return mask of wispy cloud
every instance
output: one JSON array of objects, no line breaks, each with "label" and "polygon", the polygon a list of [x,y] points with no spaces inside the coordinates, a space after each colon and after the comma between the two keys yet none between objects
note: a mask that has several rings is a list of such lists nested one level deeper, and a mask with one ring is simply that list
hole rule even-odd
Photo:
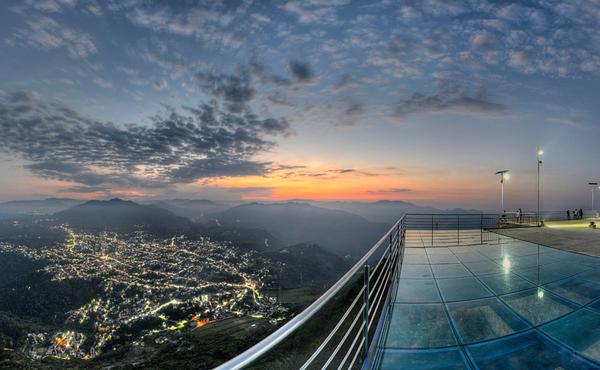
[{"label": "wispy cloud", "polygon": [[407,188],[390,188],[388,189],[384,189],[372,190],[368,191],[368,193],[373,194],[389,194],[406,193],[411,192],[414,190]]},{"label": "wispy cloud", "polygon": [[96,46],[92,38],[88,33],[79,31],[67,26],[61,24],[49,17],[40,15],[34,16],[30,19],[26,21],[26,27],[15,31],[15,37],[30,46],[48,50],[64,48],[72,58],[85,58],[97,52]]},{"label": "wispy cloud", "polygon": [[494,116],[500,116],[508,114],[510,111],[508,107],[502,104],[491,101],[482,90],[471,93],[464,89],[450,88],[452,89],[443,89],[433,94],[428,95],[419,93],[414,93],[408,97],[400,100],[393,107],[395,117],[402,118],[411,115],[425,114],[447,112],[459,114]]}]

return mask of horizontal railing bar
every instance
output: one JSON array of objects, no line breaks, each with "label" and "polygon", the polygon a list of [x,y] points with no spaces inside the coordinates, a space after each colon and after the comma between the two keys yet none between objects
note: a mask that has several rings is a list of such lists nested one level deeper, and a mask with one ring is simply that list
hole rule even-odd
[{"label": "horizontal railing bar", "polygon": [[[354,347],[354,346],[357,342],[358,338],[363,336],[360,335],[364,327],[365,323],[363,322],[360,326],[358,330],[358,335],[354,337],[354,339],[344,357],[338,367],[338,370],[340,370],[343,366],[347,360]],[[357,353],[359,350],[360,352],[361,345],[359,345]],[[364,305],[363,308],[364,310]]]},{"label": "horizontal railing bar", "polygon": [[236,369],[240,369],[251,364],[294,332],[307,321],[311,318],[341,290],[363,267],[367,263],[371,256],[377,252],[382,245],[388,241],[390,233],[396,232],[396,228],[401,222],[403,218],[400,218],[362,258],[341,278],[312,304],[277,330],[261,341],[241,354],[221,365],[216,368],[217,370]]},{"label": "horizontal railing bar", "polygon": [[306,369],[325,347],[339,329],[349,314],[353,309],[356,304],[362,296],[362,295],[365,288],[364,285],[342,317],[330,333],[317,349],[311,356],[303,365],[300,370]]},{"label": "horizontal railing bar", "polygon": [[[381,303],[383,295],[383,292],[385,292],[385,285],[382,285],[380,291],[375,294],[374,304],[376,301],[377,303],[373,312],[377,312],[378,307],[379,309],[379,304]],[[368,324],[368,328],[370,329],[376,315],[372,315]],[[389,277],[391,270],[386,271],[386,277]]]},{"label": "horizontal railing bar", "polygon": [[[378,289],[377,287],[382,280],[381,281],[381,277],[384,276],[384,272],[387,271],[386,266],[390,266],[388,262],[390,262],[391,258],[387,258],[383,268],[379,275],[376,279],[375,283],[371,286],[371,288],[374,292],[377,288]],[[383,280],[384,282],[385,280],[385,279]]]},{"label": "horizontal railing bar", "polygon": [[[349,335],[358,321],[358,319],[362,317],[362,312],[364,309],[364,303],[363,305],[358,312],[355,317],[353,321],[348,329],[336,347],[324,365],[323,364],[322,370],[326,369],[336,356],[339,351],[347,339]],[[363,325],[359,328],[359,332],[361,331],[364,326],[364,322]]]},{"label": "horizontal railing bar", "polygon": [[[355,353],[351,363],[350,364],[348,368],[348,369],[352,369],[360,352],[358,349]],[[363,336],[358,346],[358,348],[361,348],[365,340]]]}]

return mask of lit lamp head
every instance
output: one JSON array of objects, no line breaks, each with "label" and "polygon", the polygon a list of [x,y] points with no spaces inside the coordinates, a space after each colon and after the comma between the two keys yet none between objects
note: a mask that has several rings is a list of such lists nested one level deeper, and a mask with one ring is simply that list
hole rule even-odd
[{"label": "lit lamp head", "polygon": [[500,175],[500,182],[503,183],[505,182],[503,181],[510,179],[510,177],[509,170],[502,170],[495,173],[496,175]]},{"label": "lit lamp head", "polygon": [[544,151],[542,149],[538,148],[537,151],[537,158],[539,163],[542,163],[542,157],[544,153]]}]

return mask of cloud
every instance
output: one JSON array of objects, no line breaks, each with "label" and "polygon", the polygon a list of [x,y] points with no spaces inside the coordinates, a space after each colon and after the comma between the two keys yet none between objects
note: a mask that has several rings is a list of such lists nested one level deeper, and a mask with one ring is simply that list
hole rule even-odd
[{"label": "cloud", "polygon": [[103,88],[112,88],[113,85],[112,84],[110,81],[106,81],[105,79],[99,77],[92,80],[95,84]]},{"label": "cloud", "polygon": [[295,80],[302,83],[306,83],[315,80],[316,76],[309,63],[307,62],[296,60],[291,60],[288,65],[290,73]]},{"label": "cloud", "polygon": [[195,75],[196,80],[200,88],[206,93],[214,97],[221,98],[226,102],[227,108],[233,112],[240,112],[245,108],[247,103],[254,99],[256,95],[256,91],[252,85],[251,77],[248,71],[244,70],[237,74],[216,74],[208,72],[200,72]]},{"label": "cloud", "polygon": [[[180,36],[193,37],[210,45],[217,46],[221,46],[238,47],[242,45],[228,29],[231,25],[234,19],[234,14],[217,9],[213,9],[209,6],[202,6],[185,9],[185,11],[175,10],[167,6],[134,6],[124,10],[128,18],[133,24],[156,31],[165,32]],[[218,3],[214,3],[214,7],[218,7]]]},{"label": "cloud", "polygon": [[368,191],[368,193],[375,194],[385,194],[404,193],[411,192],[414,190],[407,188],[389,188],[391,189],[386,189],[372,190]]},{"label": "cloud", "polygon": [[287,78],[274,74],[269,72],[267,67],[265,65],[258,62],[253,58],[253,59],[250,63],[248,68],[252,75],[256,76],[261,83],[273,85],[277,87],[283,87],[290,86],[293,82]]},{"label": "cloud", "polygon": [[163,90],[167,88],[168,86],[167,80],[161,77],[162,78],[160,78],[154,82],[153,87],[157,90]]},{"label": "cloud", "polygon": [[571,117],[551,117],[546,119],[547,122],[553,123],[570,127],[577,128],[583,128],[584,126],[584,122],[581,118]]},{"label": "cloud", "polygon": [[292,0],[285,3],[283,7],[284,10],[297,16],[299,22],[304,24],[315,23],[326,23],[331,24],[337,22],[337,17],[336,13],[338,7],[347,4],[348,0],[332,0],[328,1],[314,0]]},{"label": "cloud", "polygon": [[64,48],[70,57],[75,58],[85,58],[97,52],[96,46],[91,36],[88,34],[60,24],[51,18],[37,15],[26,21],[27,27],[16,31],[15,37],[30,46],[47,50]]},{"label": "cloud", "polygon": [[394,105],[394,116],[401,118],[410,115],[434,113],[447,112],[462,114],[468,114],[492,116],[497,116],[504,115],[509,113],[509,109],[504,105],[490,101],[486,96],[484,92],[480,91],[471,94],[466,90],[450,88],[446,88],[432,95],[427,95],[419,93],[414,93],[406,99],[402,99],[398,103]]},{"label": "cloud", "polygon": [[179,111],[171,108],[151,118],[151,125],[131,124],[120,126],[87,117],[60,103],[42,101],[34,92],[0,93],[0,150],[22,158],[28,162],[26,168],[37,176],[76,183],[80,186],[93,187],[128,187],[157,188],[214,177],[256,175],[266,173],[269,163],[252,160],[256,154],[269,150],[275,144],[267,137],[289,134],[290,125],[285,119],[261,118],[249,111],[236,113],[219,110],[217,106],[204,104],[197,107],[184,107]]},{"label": "cloud", "polygon": [[356,80],[353,76],[347,73],[345,75],[344,73],[336,83],[332,85],[332,90],[335,92],[343,90],[351,86],[360,84],[360,81]]},{"label": "cloud", "polygon": [[364,111],[365,107],[364,103],[353,98],[343,98],[341,102],[342,106],[342,115],[336,123],[336,125],[341,126],[350,126],[355,125],[360,117]]},{"label": "cloud", "polygon": [[347,116],[356,116],[362,113],[364,109],[364,105],[362,102],[355,100],[351,99],[347,99],[347,106],[343,113]]},{"label": "cloud", "polygon": [[287,96],[281,93],[274,93],[274,94],[267,96],[268,101],[272,104],[281,106],[294,107],[295,105]]},{"label": "cloud", "polygon": [[47,12],[55,13],[63,11],[64,9],[71,8],[76,4],[77,0],[28,0],[24,3],[29,6],[37,10]]}]

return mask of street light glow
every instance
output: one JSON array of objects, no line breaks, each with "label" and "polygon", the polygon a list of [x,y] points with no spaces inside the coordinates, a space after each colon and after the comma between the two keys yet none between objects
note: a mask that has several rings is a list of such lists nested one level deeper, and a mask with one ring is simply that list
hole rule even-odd
[{"label": "street light glow", "polygon": [[545,152],[541,149],[539,149],[537,153],[539,155],[537,156],[542,156],[544,153]]}]

